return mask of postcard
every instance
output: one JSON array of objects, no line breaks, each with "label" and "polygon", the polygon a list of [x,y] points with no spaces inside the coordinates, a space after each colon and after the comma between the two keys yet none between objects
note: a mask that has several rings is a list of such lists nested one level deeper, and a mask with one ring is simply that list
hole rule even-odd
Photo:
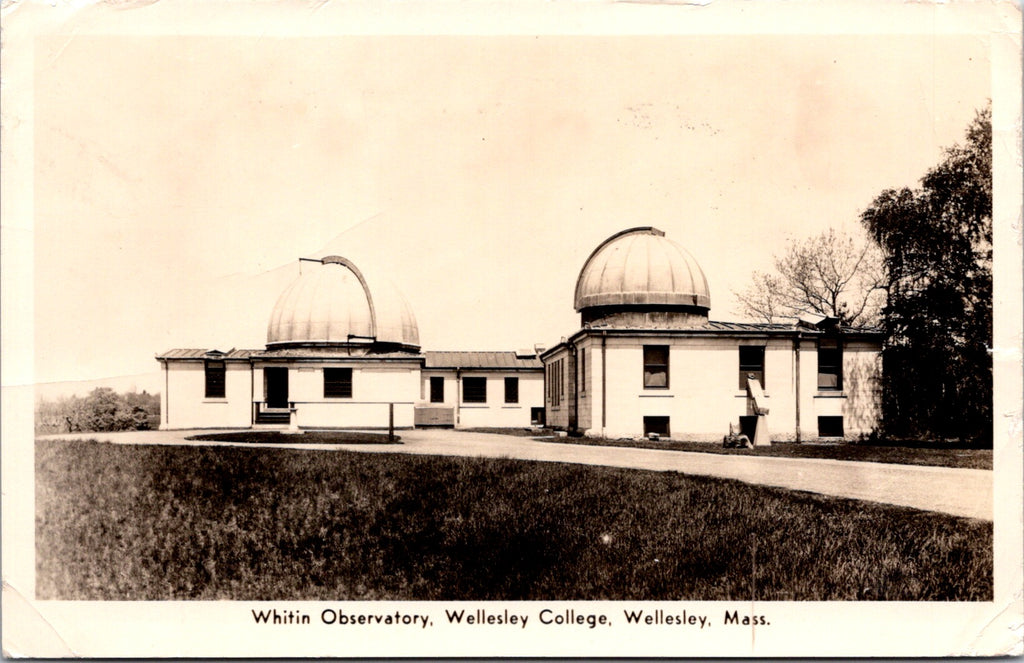
[{"label": "postcard", "polygon": [[356,3],[164,2],[4,5],[2,144],[3,654],[12,657],[721,657],[1021,655],[1024,636],[1022,545],[1021,10],[1014,3]]}]

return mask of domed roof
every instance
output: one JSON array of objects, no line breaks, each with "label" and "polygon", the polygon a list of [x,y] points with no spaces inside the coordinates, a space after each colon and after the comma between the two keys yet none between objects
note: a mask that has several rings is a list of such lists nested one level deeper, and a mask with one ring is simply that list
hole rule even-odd
[{"label": "domed roof", "polygon": [[267,335],[267,346],[338,344],[368,345],[374,342],[400,345],[408,349],[419,349],[418,328],[412,310],[399,292],[388,280],[380,278],[368,280],[352,262],[339,256],[329,256],[319,261],[307,262],[301,274],[285,290],[278,299],[270,316]]},{"label": "domed roof", "polygon": [[666,238],[664,232],[652,227],[639,227],[622,231],[610,237],[599,245],[585,262],[578,279],[575,292],[575,309],[581,312],[584,308],[603,306],[659,305],[684,306],[706,309],[710,309],[710,295],[706,277],[692,255],[678,244]]}]

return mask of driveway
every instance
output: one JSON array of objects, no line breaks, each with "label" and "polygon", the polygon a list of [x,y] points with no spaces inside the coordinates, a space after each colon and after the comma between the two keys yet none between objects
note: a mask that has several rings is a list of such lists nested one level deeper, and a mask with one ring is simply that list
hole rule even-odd
[{"label": "driveway", "polygon": [[[398,453],[453,456],[498,457],[675,472],[740,480],[749,483],[902,506],[991,521],[993,517],[993,478],[990,470],[964,469],[831,460],[744,456],[616,447],[590,446],[537,441],[523,437],[449,430],[402,430],[402,445],[328,445],[296,444],[273,445],[283,448],[323,449],[345,449],[367,453]],[[252,446],[247,444],[189,441],[184,438],[204,431],[189,430],[78,434],[47,436],[43,438],[98,439],[115,443],[226,446]]]}]

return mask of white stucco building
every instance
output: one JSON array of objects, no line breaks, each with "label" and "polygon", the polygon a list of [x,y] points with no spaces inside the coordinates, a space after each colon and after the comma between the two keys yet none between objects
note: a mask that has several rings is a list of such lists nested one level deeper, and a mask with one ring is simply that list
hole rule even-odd
[{"label": "white stucco building", "polygon": [[711,303],[707,279],[697,262],[688,252],[655,228],[641,227],[617,233],[598,246],[583,265],[576,284],[575,307],[581,316],[581,328],[541,355],[546,375],[545,406],[548,426],[613,438],[651,435],[691,440],[721,441],[731,428],[763,444],[771,440],[803,441],[821,438],[855,438],[874,429],[879,418],[881,335],[880,331],[840,327],[836,321],[819,316],[789,324],[726,323],[708,320]]},{"label": "white stucco building", "polygon": [[162,429],[203,428],[290,427],[303,429],[443,426],[527,427],[543,416],[543,371],[536,352],[421,352],[416,318],[407,302],[387,279],[365,272],[343,257],[331,256],[318,260],[304,260],[302,273],[280,296],[269,318],[266,348],[245,350],[175,349],[158,355],[164,374]]},{"label": "white stucco building", "polygon": [[566,431],[613,438],[653,436],[718,442],[731,430],[744,433],[757,444],[825,438],[855,438],[873,431],[879,417],[881,334],[878,330],[841,327],[835,320],[817,316],[786,324],[727,323],[709,320],[711,301],[707,279],[694,257],[654,227],[625,229],[602,242],[585,261],[576,283],[575,308],[581,315],[581,328],[550,349],[500,352],[422,352],[412,308],[387,279],[370,274],[338,255],[302,262],[301,273],[279,298],[269,318],[266,348],[245,350],[175,349],[158,356],[164,371],[162,428],[290,427],[300,429],[436,426],[467,427],[524,427],[543,424]]}]

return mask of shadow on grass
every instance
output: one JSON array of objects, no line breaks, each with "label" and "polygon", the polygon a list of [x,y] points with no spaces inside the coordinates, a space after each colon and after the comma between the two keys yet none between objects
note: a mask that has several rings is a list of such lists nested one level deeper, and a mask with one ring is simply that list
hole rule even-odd
[{"label": "shadow on grass", "polygon": [[287,433],[280,431],[238,431],[233,432],[202,434],[187,436],[185,440],[238,442],[258,444],[401,444],[401,436],[395,435],[393,440],[389,440],[387,434],[346,431],[306,431],[299,433]]}]

